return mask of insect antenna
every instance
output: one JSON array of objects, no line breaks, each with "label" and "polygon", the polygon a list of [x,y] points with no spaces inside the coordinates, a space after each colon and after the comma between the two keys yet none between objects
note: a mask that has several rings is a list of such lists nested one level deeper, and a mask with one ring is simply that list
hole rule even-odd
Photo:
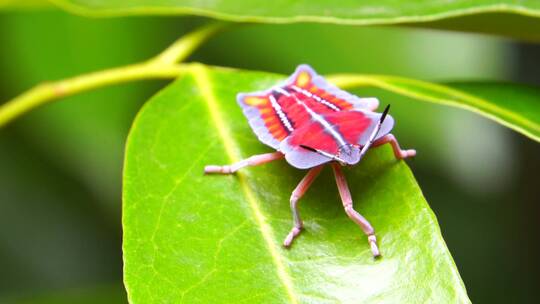
[{"label": "insect antenna", "polygon": [[303,148],[312,152],[314,152],[329,158],[339,162],[341,165],[345,165],[347,163],[342,159],[338,157],[338,156],[312,147],[300,144],[299,146]]},{"label": "insect antenna", "polygon": [[385,108],[381,116],[379,121],[370,136],[367,143],[363,146],[361,151],[360,152],[360,159],[362,158],[369,148],[370,147],[381,128],[384,121],[389,111],[390,105],[389,103]]}]

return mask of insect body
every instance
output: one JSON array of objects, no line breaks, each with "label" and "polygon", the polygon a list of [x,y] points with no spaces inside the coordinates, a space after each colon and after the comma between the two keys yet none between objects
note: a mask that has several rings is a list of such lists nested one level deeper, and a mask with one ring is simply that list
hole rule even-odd
[{"label": "insect body", "polygon": [[293,227],[284,241],[284,246],[288,248],[304,227],[297,208],[298,202],[318,175],[326,163],[331,163],[346,214],[367,234],[372,253],[376,257],[380,255],[374,231],[369,222],[353,208],[353,201],[340,166],[357,164],[370,147],[390,143],[397,159],[401,159],[417,155],[415,150],[401,150],[395,138],[390,132],[394,124],[393,118],[387,114],[389,106],[381,113],[374,112],[380,102],[375,98],[360,98],[350,94],[328,83],[307,65],[300,65],[295,72],[285,83],[260,92],[238,94],[237,99],[254,132],[263,143],[277,150],[277,152],[252,156],[234,164],[223,166],[205,166],[205,173],[215,173],[230,174],[245,166],[253,166],[284,158],[291,165],[300,169],[310,169],[291,195],[290,204],[293,215]]}]

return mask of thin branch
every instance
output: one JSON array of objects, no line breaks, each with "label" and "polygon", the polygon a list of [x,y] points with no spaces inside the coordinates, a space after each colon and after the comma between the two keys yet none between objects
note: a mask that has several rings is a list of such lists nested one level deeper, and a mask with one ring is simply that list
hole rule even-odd
[{"label": "thin branch", "polygon": [[187,58],[193,51],[210,37],[223,30],[227,25],[223,23],[213,23],[190,33],[180,38],[170,46],[157,56],[150,60],[151,63],[160,64],[169,64],[181,62]]},{"label": "thin branch", "polygon": [[201,28],[180,38],[164,51],[146,62],[114,68],[82,75],[53,82],[40,84],[0,106],[0,127],[4,126],[13,120],[37,107],[60,98],[100,87],[139,80],[152,79],[166,79],[175,78],[187,70],[190,66],[177,64],[188,57],[195,49],[226,25],[222,23],[216,23]]},{"label": "thin branch", "polygon": [[187,67],[180,65],[174,65],[162,66],[146,64],[136,64],[92,73],[66,79],[60,81],[41,84],[18,96],[0,107],[0,128],[20,116],[37,107],[60,98],[92,89],[110,85],[145,79],[165,79],[178,77]]}]

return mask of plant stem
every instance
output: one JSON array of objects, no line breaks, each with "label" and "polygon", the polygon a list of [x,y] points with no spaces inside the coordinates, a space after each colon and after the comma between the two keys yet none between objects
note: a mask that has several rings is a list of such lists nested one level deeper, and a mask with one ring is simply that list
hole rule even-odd
[{"label": "plant stem", "polygon": [[88,90],[109,85],[145,79],[175,78],[186,68],[181,65],[170,65],[136,64],[78,76],[55,82],[45,83],[39,85],[6,103],[0,107],[0,128],[16,118],[37,107],[60,98]]},{"label": "plant stem", "polygon": [[170,64],[184,61],[193,51],[210,37],[222,30],[227,25],[223,23],[213,23],[190,33],[180,38],[157,56],[150,60],[150,62],[158,64]]},{"label": "plant stem", "polygon": [[188,65],[177,64],[186,58],[199,46],[214,34],[223,29],[226,24],[222,23],[215,23],[200,28],[180,38],[169,47],[159,54],[146,62],[129,65],[86,74],[62,80],[40,84],[0,106],[0,127],[4,126],[18,117],[39,106],[66,96],[105,86],[139,80],[152,79],[164,79],[175,78],[188,69]]}]

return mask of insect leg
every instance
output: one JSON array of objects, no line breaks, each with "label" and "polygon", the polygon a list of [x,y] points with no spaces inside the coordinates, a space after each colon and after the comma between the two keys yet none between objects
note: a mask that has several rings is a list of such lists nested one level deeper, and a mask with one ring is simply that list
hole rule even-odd
[{"label": "insect leg", "polygon": [[297,186],[292,193],[290,200],[290,205],[293,216],[293,226],[290,232],[285,239],[283,243],[284,247],[289,247],[292,243],[295,237],[299,235],[303,227],[303,223],[300,217],[297,206],[299,200],[305,193],[314,181],[321,171],[323,167],[323,165],[310,169],[306,175]]},{"label": "insect leg", "polygon": [[254,166],[259,165],[275,160],[283,158],[285,156],[280,152],[272,152],[274,153],[269,153],[254,155],[250,157],[237,162],[230,165],[219,166],[213,165],[209,165],[205,166],[204,171],[206,173],[212,173],[229,174],[233,173],[242,168],[248,166]]},{"label": "insect leg", "polygon": [[334,172],[337,185],[342,201],[346,214],[359,226],[368,237],[368,241],[370,245],[373,256],[376,257],[381,256],[378,248],[374,230],[370,223],[366,220],[363,216],[353,209],[353,203],[349,189],[344,175],[339,164],[337,163],[332,163],[332,167]]},{"label": "insect leg", "polygon": [[398,159],[402,159],[410,157],[414,157],[416,154],[416,150],[412,149],[404,150],[401,149],[394,135],[390,134],[388,134],[374,142],[372,146],[374,147],[382,145],[388,143],[390,143],[393,149],[396,158]]}]

